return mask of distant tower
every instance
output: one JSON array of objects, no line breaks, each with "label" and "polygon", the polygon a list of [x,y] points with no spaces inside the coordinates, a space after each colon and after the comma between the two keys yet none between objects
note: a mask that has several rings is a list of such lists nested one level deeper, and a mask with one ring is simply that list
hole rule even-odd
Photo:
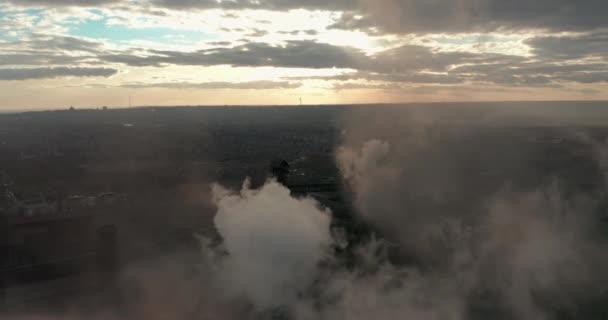
[{"label": "distant tower", "polygon": [[299,100],[301,106],[302,104],[302,98],[300,96]]},{"label": "distant tower", "polygon": [[271,162],[270,170],[271,176],[277,180],[277,182],[278,182],[284,185],[287,185],[287,180],[289,173],[289,168],[290,166],[286,160],[280,159],[276,159]]}]

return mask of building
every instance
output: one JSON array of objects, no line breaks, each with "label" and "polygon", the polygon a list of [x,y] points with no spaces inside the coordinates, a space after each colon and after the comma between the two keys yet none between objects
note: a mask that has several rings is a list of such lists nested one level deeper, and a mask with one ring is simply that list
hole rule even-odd
[{"label": "building", "polygon": [[273,177],[280,183],[284,185],[288,184],[287,183],[287,177],[288,179],[290,165],[289,164],[286,160],[280,159],[276,159],[271,162],[270,168],[270,172],[272,176]]},{"label": "building", "polygon": [[8,183],[0,187],[0,311],[18,313],[44,311],[63,311],[74,305],[77,300],[96,300],[101,288],[109,284],[118,271],[118,258],[116,240],[117,229],[112,225],[99,225],[98,212],[90,207],[90,201],[84,206],[74,205],[60,206],[61,200],[54,203],[42,201],[19,201],[10,190]]}]

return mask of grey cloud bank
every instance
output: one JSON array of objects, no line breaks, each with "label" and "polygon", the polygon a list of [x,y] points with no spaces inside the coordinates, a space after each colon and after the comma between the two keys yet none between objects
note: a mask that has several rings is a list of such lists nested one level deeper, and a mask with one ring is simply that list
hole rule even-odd
[{"label": "grey cloud bank", "polygon": [[[100,43],[72,37],[35,36],[23,41],[10,44],[0,56],[0,65],[18,65],[38,67],[42,64],[55,66],[57,75],[71,73],[66,68],[75,64],[121,64],[136,67],[161,67],[171,65],[205,66],[228,65],[236,67],[262,67],[309,68],[315,69],[334,68],[350,69],[358,72],[334,76],[307,78],[340,81],[364,80],[394,83],[420,83],[453,84],[469,82],[479,82],[510,86],[558,86],[561,82],[590,83],[605,82],[607,78],[606,55],[606,37],[602,32],[587,35],[573,36],[538,36],[527,41],[535,56],[529,57],[490,53],[456,52],[440,52],[422,45],[406,45],[369,55],[354,47],[339,46],[307,40],[289,41],[282,46],[253,42],[232,47],[220,47],[191,52],[160,50],[129,50],[117,51],[103,48]],[[97,68],[90,71],[107,74]],[[24,74],[31,71],[14,71],[14,73]],[[64,51],[72,52],[74,55],[64,55]],[[77,71],[72,70],[71,75],[77,75]],[[47,77],[54,73],[47,70]],[[85,66],[76,69],[91,69]]]},{"label": "grey cloud bank", "polygon": [[[209,41],[203,50],[144,49],[136,45],[119,47],[106,45],[103,41],[64,35],[33,33],[19,40],[5,42],[0,53],[0,64],[24,71],[4,71],[4,80],[32,77],[45,78],[67,75],[80,76],[76,70],[68,71],[64,68],[91,69],[90,73],[109,74],[91,67],[103,66],[107,69],[139,67],[201,66],[266,67],[322,69],[339,68],[349,73],[330,76],[293,77],[289,79],[300,83],[265,83],[228,85],[213,81],[207,84],[164,83],[148,85],[158,87],[255,89],[299,87],[306,80],[332,81],[326,87],[341,90],[362,88],[400,90],[409,85],[487,85],[516,88],[555,88],[594,84],[594,88],[579,89],[588,92],[602,92],[597,86],[608,81],[608,40],[605,29],[608,25],[602,13],[608,9],[605,1],[595,0],[522,1],[474,0],[450,1],[446,0],[312,1],[271,0],[267,1],[155,0],[139,2],[105,0],[77,1],[26,0],[9,2],[14,6],[79,6],[120,10],[140,9],[146,12],[161,10],[165,14],[212,9],[226,10],[225,15],[239,16],[239,9],[265,9],[277,11],[300,9],[335,11],[336,23],[329,29],[360,30],[372,35],[396,34],[400,36],[416,34],[419,38],[438,33],[447,38],[473,32],[518,32],[526,34],[520,46],[530,53],[492,53],[481,50],[440,49],[424,42],[402,45],[371,53],[350,46],[326,43],[321,40],[287,40],[277,44],[264,43],[259,36],[269,36],[269,30],[235,28],[241,31],[251,31],[243,41]],[[320,37],[319,31],[307,27],[300,31],[277,31],[280,35]],[[43,66],[58,70],[33,72],[24,69],[38,69]],[[140,85],[126,82],[125,86]],[[225,32],[235,29],[225,28]]]},{"label": "grey cloud bank", "polygon": [[344,20],[338,23],[335,27],[350,28],[377,27],[387,32],[402,33],[447,33],[506,30],[544,29],[554,31],[583,31],[606,27],[608,24],[602,13],[608,9],[608,4],[601,0],[586,0],[582,1],[570,0],[544,0],[536,1],[516,0],[512,1],[492,0],[463,0],[459,1],[441,0],[363,0],[361,6],[362,12],[367,16],[363,19],[357,19],[352,15],[344,15]]},{"label": "grey cloud bank", "polygon": [[[603,14],[608,8],[607,2],[600,0],[546,0],[534,1],[516,0],[512,1],[490,0],[363,0],[310,1],[294,0],[263,0],[259,1],[247,0],[217,1],[211,0],[151,0],[149,5],[161,8],[169,8],[179,10],[206,9],[224,9],[228,10],[259,9],[282,11],[296,9],[323,10],[349,12],[335,27],[350,29],[376,27],[388,32],[405,33],[422,33],[437,32],[442,33],[484,31],[507,29],[515,30],[528,29],[546,29],[554,31],[582,31],[606,27],[608,24]],[[98,6],[116,4],[131,4],[127,1],[113,0],[24,0],[11,2],[16,5],[71,6]],[[363,19],[355,17],[355,13],[363,15]]]},{"label": "grey cloud bank", "polygon": [[6,69],[0,69],[0,80],[17,80],[40,79],[63,77],[69,76],[76,77],[108,77],[117,73],[117,70],[108,68],[78,68],[56,67],[54,68],[38,68]]},{"label": "grey cloud bank", "polygon": [[284,81],[251,81],[249,82],[207,82],[199,83],[183,82],[161,83],[142,83],[124,84],[120,87],[131,88],[159,88],[182,89],[248,89],[255,90],[278,89],[291,89],[300,87],[300,84],[292,82]]}]

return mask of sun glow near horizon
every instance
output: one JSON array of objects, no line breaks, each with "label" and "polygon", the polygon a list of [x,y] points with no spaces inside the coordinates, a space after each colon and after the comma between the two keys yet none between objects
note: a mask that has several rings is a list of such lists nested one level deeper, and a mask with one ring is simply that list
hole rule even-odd
[{"label": "sun glow near horizon", "polygon": [[[545,13],[546,25],[539,25],[537,20],[511,17],[507,13],[491,11],[454,18],[437,3],[418,7],[415,0],[358,4],[349,1],[319,2],[266,0],[254,2],[241,0],[231,2],[146,0],[138,1],[99,0],[95,2],[28,0],[0,4],[0,88],[2,109],[49,108],[76,105],[93,107],[103,105],[124,106],[127,96],[137,96],[140,105],[297,104],[300,96],[312,104],[395,102],[507,100],[608,100],[608,68],[606,46],[601,45],[606,26],[600,21],[585,19],[584,15],[594,8],[582,8],[568,16],[556,5]],[[540,14],[522,2],[521,9]],[[377,10],[369,6],[386,6]]]}]

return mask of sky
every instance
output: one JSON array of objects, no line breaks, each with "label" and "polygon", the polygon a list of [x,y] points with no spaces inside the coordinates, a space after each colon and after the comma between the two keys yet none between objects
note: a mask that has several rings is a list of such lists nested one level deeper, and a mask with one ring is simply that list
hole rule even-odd
[{"label": "sky", "polygon": [[0,0],[0,111],[48,108],[122,107],[132,105],[253,105],[282,104],[325,104],[461,101],[608,100],[608,0],[224,0]]}]

